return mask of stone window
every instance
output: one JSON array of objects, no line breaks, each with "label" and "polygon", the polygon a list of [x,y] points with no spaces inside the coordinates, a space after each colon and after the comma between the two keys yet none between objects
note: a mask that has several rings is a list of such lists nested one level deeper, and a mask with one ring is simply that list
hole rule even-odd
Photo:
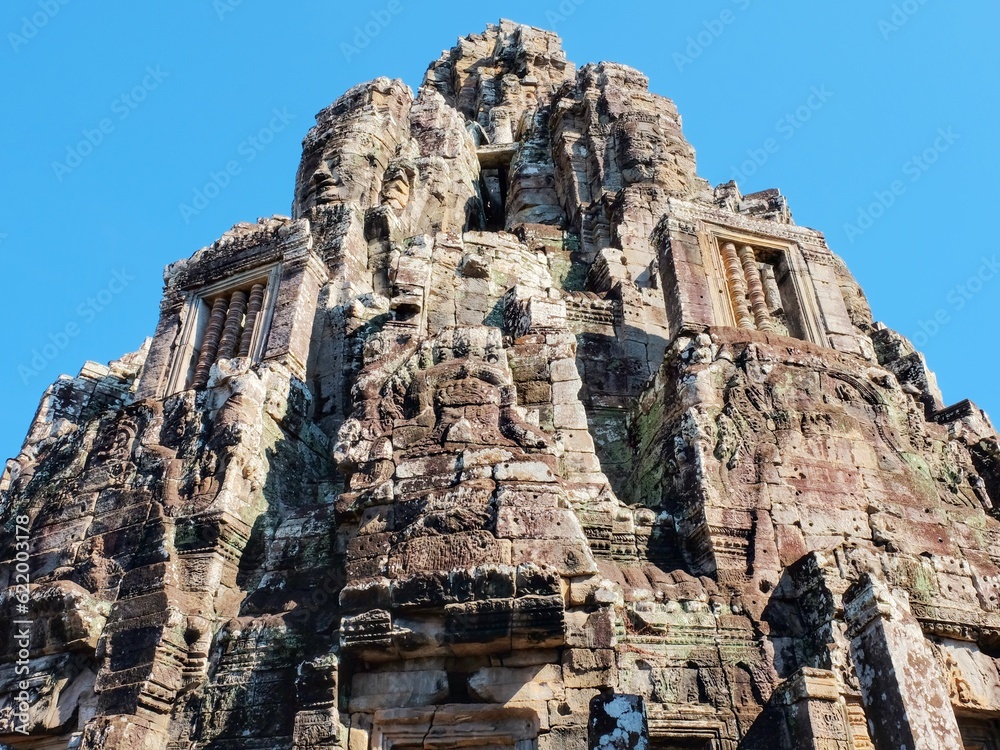
[{"label": "stone window", "polygon": [[515,144],[485,145],[477,149],[481,168],[480,177],[480,192],[482,201],[483,213],[481,229],[485,231],[501,231],[505,230],[510,176],[510,167],[517,148]]},{"label": "stone window", "polygon": [[279,266],[247,273],[204,288],[191,295],[187,307],[186,319],[175,354],[168,393],[172,393],[186,389],[201,389],[207,385],[212,366],[219,361],[239,357],[248,358],[253,362],[259,362],[265,349],[278,286]]},{"label": "stone window", "polygon": [[839,351],[871,357],[872,342],[855,327],[841,287],[840,263],[817,231],[744,216],[722,216],[722,212],[703,209],[677,202],[671,204],[671,215],[662,220],[656,230],[669,337],[707,325],[786,335]]},{"label": "stone window", "polygon": [[800,302],[800,298],[786,252],[780,248],[766,246],[755,239],[715,236],[715,243],[725,288],[722,298],[723,307],[728,313],[728,324],[744,330],[756,330],[800,338],[807,338]]},{"label": "stone window", "polygon": [[973,718],[960,715],[957,718],[965,750],[1000,750],[1000,722]]}]

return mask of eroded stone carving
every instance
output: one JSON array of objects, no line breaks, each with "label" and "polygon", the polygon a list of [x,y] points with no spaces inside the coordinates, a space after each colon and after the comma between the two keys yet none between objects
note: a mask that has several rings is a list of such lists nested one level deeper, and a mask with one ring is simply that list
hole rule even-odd
[{"label": "eroded stone carving", "polygon": [[946,409],[924,359],[905,339],[873,320],[861,290],[819,232],[795,225],[786,201],[776,189],[744,196],[733,182],[713,190],[699,177],[673,102],[650,93],[645,76],[617,63],[571,66],[555,34],[506,21],[460,41],[431,66],[416,96],[401,82],[381,79],[355,87],[322,112],[304,140],[292,214],[236,226],[213,245],[167,268],[157,332],[138,353],[57,381],[45,394],[21,454],[7,463],[0,494],[0,743],[17,748],[277,750],[487,747],[550,750],[694,747],[716,750],[991,747],[1000,713],[1000,448],[989,419],[969,401]]}]

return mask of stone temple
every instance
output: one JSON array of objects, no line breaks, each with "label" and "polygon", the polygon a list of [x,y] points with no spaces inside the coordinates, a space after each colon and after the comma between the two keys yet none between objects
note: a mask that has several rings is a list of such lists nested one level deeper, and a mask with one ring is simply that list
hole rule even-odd
[{"label": "stone temple", "polygon": [[819,232],[797,226],[778,190],[743,195],[734,183],[713,188],[699,176],[674,103],[649,92],[645,76],[620,64],[570,65],[555,34],[505,21],[464,39],[430,66],[417,97],[399,81],[380,79],[353,88],[320,114],[304,141],[291,215],[237,225],[214,244],[167,268],[158,327],[139,352],[58,380],[45,394],[20,455],[6,465],[0,504],[0,744],[21,750],[419,750],[999,750],[1000,731],[1000,449],[986,414],[967,401],[946,408],[922,355],[903,337],[873,320],[861,289]]}]

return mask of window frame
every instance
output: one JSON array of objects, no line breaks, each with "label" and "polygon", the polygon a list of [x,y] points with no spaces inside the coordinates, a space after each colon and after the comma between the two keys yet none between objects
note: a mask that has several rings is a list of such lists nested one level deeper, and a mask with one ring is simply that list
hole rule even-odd
[{"label": "window frame", "polygon": [[282,264],[277,263],[266,266],[254,268],[188,292],[184,303],[181,329],[173,351],[165,395],[169,396],[187,390],[193,390],[192,382],[211,313],[211,301],[220,295],[229,294],[257,283],[265,284],[263,305],[254,331],[248,358],[251,364],[257,364],[263,360],[266,352],[268,338],[277,300],[277,293],[281,278]]},{"label": "window frame", "polygon": [[704,233],[699,233],[704,256],[711,259],[707,265],[711,275],[711,287],[712,303],[715,313],[716,325],[736,327],[737,316],[731,300],[722,252],[722,246],[731,241],[738,247],[748,245],[752,247],[759,259],[761,252],[775,254],[781,258],[776,267],[783,265],[787,270],[790,287],[797,308],[796,312],[801,324],[801,340],[824,346],[831,346],[819,326],[822,319],[822,313],[816,300],[803,255],[799,243],[747,232],[740,232],[724,226],[706,224]]}]

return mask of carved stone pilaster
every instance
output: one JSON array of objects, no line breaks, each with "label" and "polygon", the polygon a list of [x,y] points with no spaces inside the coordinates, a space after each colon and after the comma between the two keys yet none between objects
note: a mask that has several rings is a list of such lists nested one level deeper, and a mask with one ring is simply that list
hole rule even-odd
[{"label": "carved stone pilaster", "polygon": [[866,574],[844,594],[844,605],[849,637],[872,737],[877,747],[904,747],[916,750],[952,750],[963,746],[957,722],[950,701],[947,684],[916,620],[911,613],[904,593],[889,590],[885,584]]},{"label": "carved stone pilaster", "polygon": [[786,681],[777,691],[776,699],[784,705],[793,746],[799,750],[853,750],[847,715],[840,694],[840,687],[835,673],[825,670],[802,668]]}]

